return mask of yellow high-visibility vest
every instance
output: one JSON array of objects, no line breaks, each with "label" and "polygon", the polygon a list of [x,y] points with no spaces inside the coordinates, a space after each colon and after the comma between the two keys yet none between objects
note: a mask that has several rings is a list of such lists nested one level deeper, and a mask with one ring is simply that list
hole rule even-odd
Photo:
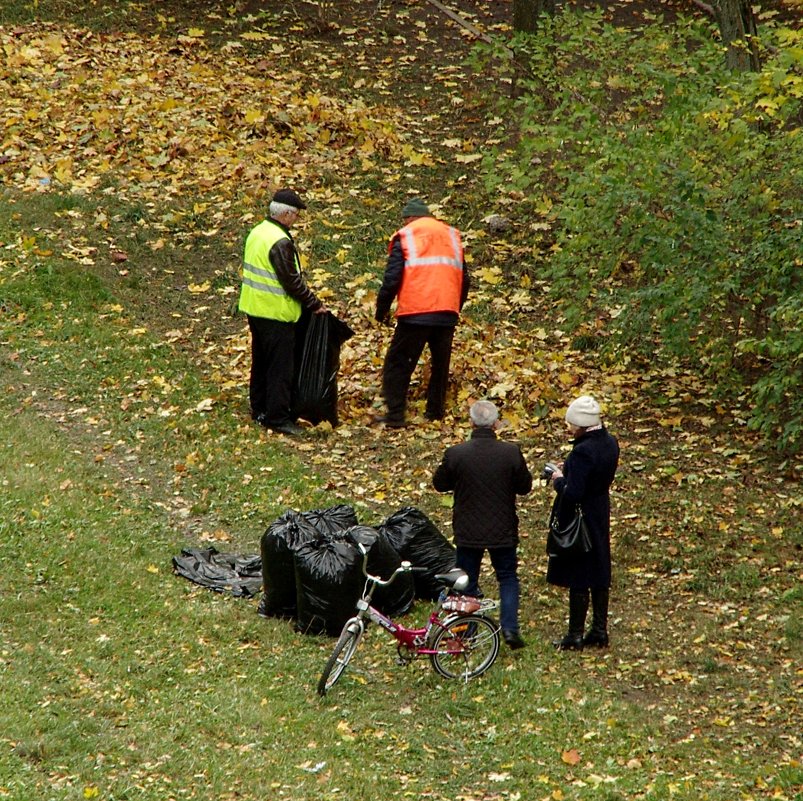
[{"label": "yellow high-visibility vest", "polygon": [[[286,322],[295,322],[301,317],[301,303],[287,294],[281,284],[269,259],[270,249],[281,240],[290,238],[280,226],[267,218],[256,226],[249,234],[245,243],[241,292],[239,302],[239,310],[250,316],[265,318]],[[296,271],[301,271],[297,252],[295,258]]]}]

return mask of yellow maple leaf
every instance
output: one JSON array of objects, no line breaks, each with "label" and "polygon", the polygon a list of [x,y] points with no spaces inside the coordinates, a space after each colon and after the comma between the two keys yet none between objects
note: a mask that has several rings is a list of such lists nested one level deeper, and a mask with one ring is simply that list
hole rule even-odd
[{"label": "yellow maple leaf", "polygon": [[494,285],[498,284],[502,279],[501,269],[495,267],[487,267],[479,270],[475,273],[482,281]]},{"label": "yellow maple leaf", "polygon": [[346,721],[340,721],[337,725],[337,730],[342,738],[347,741],[352,741],[356,739],[355,736]]},{"label": "yellow maple leaf", "polygon": [[432,166],[433,162],[429,154],[421,152],[412,152],[405,162],[405,166]]},{"label": "yellow maple leaf", "polygon": [[494,397],[505,398],[508,392],[516,388],[515,382],[509,381],[500,381],[491,388],[488,393],[489,397]]},{"label": "yellow maple leaf", "polygon": [[248,124],[253,124],[261,121],[264,119],[264,115],[259,111],[254,109],[250,109],[245,112],[244,121]]}]

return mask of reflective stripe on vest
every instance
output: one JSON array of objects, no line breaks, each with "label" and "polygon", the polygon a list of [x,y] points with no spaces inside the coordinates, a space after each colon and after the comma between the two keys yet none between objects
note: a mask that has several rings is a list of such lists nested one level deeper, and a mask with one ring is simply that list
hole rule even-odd
[{"label": "reflective stripe on vest", "polygon": [[[277,320],[283,322],[296,322],[301,314],[301,303],[288,295],[282,286],[269,259],[270,250],[279,241],[290,238],[280,226],[269,220],[264,220],[251,231],[246,241],[244,254],[242,284],[239,305],[240,310],[251,316]],[[296,271],[300,272],[300,266],[296,253],[295,258]]]},{"label": "reflective stripe on vest", "polygon": [[405,259],[402,282],[398,295],[397,316],[441,312],[459,313],[463,276],[463,251],[459,231],[431,217],[422,217],[412,222],[397,232]]}]

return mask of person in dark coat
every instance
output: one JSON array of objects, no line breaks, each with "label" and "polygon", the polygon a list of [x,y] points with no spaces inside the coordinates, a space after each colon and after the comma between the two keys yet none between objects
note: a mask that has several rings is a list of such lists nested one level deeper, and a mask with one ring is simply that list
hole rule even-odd
[{"label": "person in dark coat", "polygon": [[[586,646],[608,647],[609,639],[607,627],[609,592],[611,582],[610,505],[609,489],[615,477],[619,455],[618,443],[601,422],[599,405],[593,397],[585,395],[574,400],[568,407],[565,418],[573,443],[573,449],[563,464],[550,476],[556,493],[552,512],[558,514],[561,527],[570,524],[578,504],[582,510],[592,544],[590,552],[567,556],[549,556],[546,580],[551,584],[569,588],[569,623],[567,636],[554,642],[555,647],[564,650],[581,650]],[[590,594],[594,619],[589,632],[584,635],[585,624]]]},{"label": "person in dark coat", "polygon": [[497,439],[495,431],[498,419],[498,409],[490,401],[478,401],[470,407],[470,417],[473,427],[470,441],[448,447],[433,477],[435,490],[454,493],[453,516],[453,530],[456,549],[456,565],[468,574],[470,581],[467,594],[479,595],[479,574],[484,552],[488,551],[499,584],[501,628],[506,643],[513,649],[525,647],[525,643],[520,634],[518,617],[519,595],[519,581],[517,573],[518,517],[516,511],[516,495],[527,495],[532,487],[532,476],[518,445]]}]

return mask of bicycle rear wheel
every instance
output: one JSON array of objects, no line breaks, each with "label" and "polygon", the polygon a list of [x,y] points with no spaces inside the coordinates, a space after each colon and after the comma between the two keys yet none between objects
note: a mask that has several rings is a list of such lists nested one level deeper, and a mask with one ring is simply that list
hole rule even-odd
[{"label": "bicycle rear wheel", "polygon": [[323,696],[339,679],[352,657],[356,649],[363,632],[362,626],[355,618],[346,623],[319,680],[317,690],[319,695]]},{"label": "bicycle rear wheel", "polygon": [[497,657],[500,645],[499,628],[493,620],[483,615],[469,614],[448,619],[433,639],[432,647],[437,651],[429,656],[434,669],[441,675],[448,678],[459,678],[467,680],[480,675],[489,669]]}]

